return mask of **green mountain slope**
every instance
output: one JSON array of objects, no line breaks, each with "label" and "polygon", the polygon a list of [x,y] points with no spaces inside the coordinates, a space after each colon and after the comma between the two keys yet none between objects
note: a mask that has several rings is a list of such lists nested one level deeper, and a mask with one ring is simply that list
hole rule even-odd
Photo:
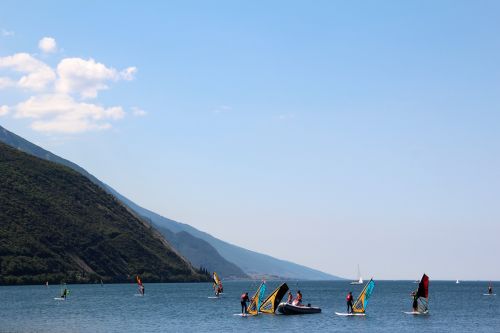
[{"label": "green mountain slope", "polygon": [[[188,237],[181,235],[177,232],[171,232],[167,227],[163,226],[160,231],[164,236],[176,249],[181,255],[189,260],[196,267],[202,266],[211,271],[217,271],[222,277],[249,278],[238,266],[230,262],[220,255],[216,249],[206,241],[192,235]],[[149,215],[143,215],[139,212],[141,207],[132,202],[109,186],[105,184],[77,164],[62,158],[32,143],[0,126],[0,141],[17,149],[37,157],[66,166],[74,170],[88,178],[95,184],[107,191],[142,217],[150,221]],[[156,227],[157,225],[153,222]]]},{"label": "green mountain slope", "polygon": [[[154,225],[161,230],[165,237],[172,243],[180,242],[174,239],[181,232],[186,232],[195,238],[209,244],[225,261],[214,261],[216,266],[207,266],[208,269],[220,272],[223,277],[232,275],[231,271],[226,271],[226,267],[237,266],[243,272],[237,277],[245,277],[249,275],[256,278],[269,275],[295,279],[316,280],[333,280],[340,279],[339,277],[287,261],[278,259],[267,255],[245,249],[214,237],[189,225],[172,220],[155,213],[138,205],[119,193],[111,187],[105,184],[76,164],[51,153],[5,129],[0,126],[0,141],[10,145],[35,156],[59,163],[67,166],[87,177],[113,195],[140,216],[148,219]],[[194,263],[203,261],[207,262],[211,260],[203,251],[191,251],[183,252],[179,250],[181,254]],[[203,248],[203,244],[199,244],[198,248]],[[164,231],[169,230],[170,234]]]},{"label": "green mountain slope", "polygon": [[112,196],[80,174],[69,168],[28,155],[0,142],[0,283],[39,283],[47,281],[87,282],[101,280],[119,282],[129,281],[136,274],[141,274],[145,281],[204,281],[208,277],[198,273],[188,262],[177,254],[157,231],[138,218]]}]

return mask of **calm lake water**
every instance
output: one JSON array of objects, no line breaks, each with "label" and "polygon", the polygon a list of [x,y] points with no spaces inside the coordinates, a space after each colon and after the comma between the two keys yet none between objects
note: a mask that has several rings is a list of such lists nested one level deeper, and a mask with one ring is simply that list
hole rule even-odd
[{"label": "calm lake water", "polygon": [[[333,311],[345,312],[345,295],[350,289],[357,295],[363,286],[351,286],[345,282],[288,282],[293,293],[299,288],[304,296],[304,302],[322,307],[322,314],[296,316],[264,315],[244,318],[232,315],[240,311],[239,296],[244,291],[253,292],[259,284],[255,282],[224,282],[224,295],[218,299],[208,299],[212,294],[210,284],[149,284],[145,281],[146,297],[137,297],[135,284],[105,285],[68,285],[71,292],[68,301],[55,301],[60,291],[60,286],[0,286],[0,332],[7,332],[230,332],[240,331],[259,332],[313,332],[322,331],[357,332],[500,332],[500,296],[492,297],[484,296],[488,282],[463,282],[457,285],[453,282],[430,281],[430,316],[409,316],[401,312],[411,310],[410,293],[417,285],[410,281],[376,281],[376,286],[368,307],[366,317],[337,317]],[[268,282],[268,293],[277,286],[279,282]],[[500,292],[500,283],[495,283],[494,292]]]}]

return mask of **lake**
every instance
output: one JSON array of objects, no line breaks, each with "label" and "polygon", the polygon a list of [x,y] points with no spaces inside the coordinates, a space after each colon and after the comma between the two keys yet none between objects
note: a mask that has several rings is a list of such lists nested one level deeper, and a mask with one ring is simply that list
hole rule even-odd
[{"label": "lake", "polygon": [[[258,282],[224,282],[224,294],[218,299],[208,299],[212,294],[211,284],[149,284],[145,280],[146,296],[136,297],[137,289],[134,284],[94,285],[69,285],[70,295],[67,301],[54,301],[60,292],[60,286],[0,286],[0,332],[7,332],[228,332],[241,331],[256,332],[301,331],[312,332],[325,331],[350,332],[500,332],[500,308],[499,297],[482,296],[487,290],[488,282],[464,282],[457,284],[453,281],[430,281],[430,316],[409,316],[401,312],[412,310],[410,292],[418,286],[411,281],[377,281],[374,292],[368,306],[366,317],[338,317],[333,311],[345,312],[345,295],[351,289],[356,298],[363,286],[350,286],[348,282],[287,282],[294,294],[298,288],[303,292],[304,302],[322,307],[322,314],[291,316],[261,314],[256,317],[240,317],[232,315],[240,311],[239,298],[242,292],[249,291],[250,297],[258,286]],[[269,281],[267,285],[268,294],[280,283]],[[493,291],[499,292],[500,284],[496,283]]]}]

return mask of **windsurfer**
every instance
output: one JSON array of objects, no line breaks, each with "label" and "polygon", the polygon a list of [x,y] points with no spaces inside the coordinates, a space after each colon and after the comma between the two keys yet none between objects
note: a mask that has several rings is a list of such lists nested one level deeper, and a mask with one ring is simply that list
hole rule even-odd
[{"label": "windsurfer", "polygon": [[247,314],[247,302],[249,302],[249,297],[248,292],[245,292],[245,293],[241,295],[241,310],[242,314]]},{"label": "windsurfer", "polygon": [[61,295],[61,298],[65,299],[67,297],[68,293],[67,287],[66,289],[65,287]]},{"label": "windsurfer", "polygon": [[353,311],[353,298],[352,291],[350,291],[347,296],[346,298],[347,308],[347,313],[352,313]]},{"label": "windsurfer", "polygon": [[488,288],[488,294],[491,294],[489,295],[493,294],[493,289],[491,285],[491,283]]},{"label": "windsurfer", "polygon": [[418,312],[418,296],[416,292],[412,292],[411,296],[413,297],[413,302],[412,307],[414,312]]}]

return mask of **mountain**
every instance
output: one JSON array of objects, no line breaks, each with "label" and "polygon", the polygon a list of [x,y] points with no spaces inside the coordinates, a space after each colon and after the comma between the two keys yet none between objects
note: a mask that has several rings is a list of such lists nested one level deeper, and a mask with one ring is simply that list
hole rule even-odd
[{"label": "mountain", "polygon": [[210,277],[202,274],[176,252],[155,229],[139,218],[111,195],[79,173],[67,167],[35,157],[0,142],[0,283],[13,284],[41,283],[47,281],[85,282],[100,281],[123,282],[130,281],[138,273],[146,281],[207,281]]},{"label": "mountain", "polygon": [[[205,241],[190,235],[192,237],[182,234],[178,235],[178,232],[171,232],[165,226],[159,230],[170,243],[179,245],[178,252],[192,263],[196,267],[203,267],[213,271],[217,271],[222,276],[242,279],[248,277],[239,267],[223,258],[214,247]],[[109,186],[103,183],[97,178],[78,165],[70,161],[60,157],[40,147],[17,135],[0,126],[0,141],[31,155],[69,167],[87,178],[95,184],[99,186],[136,212],[140,207],[136,205]],[[147,216],[144,215],[140,216],[152,222]],[[187,244],[182,243],[187,241]]]},{"label": "mountain", "polygon": [[[185,232],[194,237],[193,242],[201,242],[195,246],[191,246],[188,252],[186,248],[178,249],[181,254],[196,265],[197,262],[212,262],[215,266],[206,267],[221,273],[223,277],[232,276],[243,278],[249,276],[256,278],[267,276],[274,276],[293,279],[318,280],[335,280],[341,278],[297,264],[245,249],[218,239],[189,225],[172,220],[155,213],[140,206],[119,193],[111,187],[105,184],[76,164],[51,153],[40,147],[22,138],[0,126],[0,141],[10,145],[35,156],[65,165],[88,177],[91,181],[105,189],[140,216],[147,219],[160,230],[171,243],[179,244],[181,240],[175,237],[185,238],[185,234],[177,235],[181,232]],[[204,249],[207,244],[215,250],[224,261],[217,260],[213,261],[206,251],[196,251],[192,248]],[[231,268],[234,264],[243,272],[236,276],[231,270],[226,271],[227,266]]]}]

